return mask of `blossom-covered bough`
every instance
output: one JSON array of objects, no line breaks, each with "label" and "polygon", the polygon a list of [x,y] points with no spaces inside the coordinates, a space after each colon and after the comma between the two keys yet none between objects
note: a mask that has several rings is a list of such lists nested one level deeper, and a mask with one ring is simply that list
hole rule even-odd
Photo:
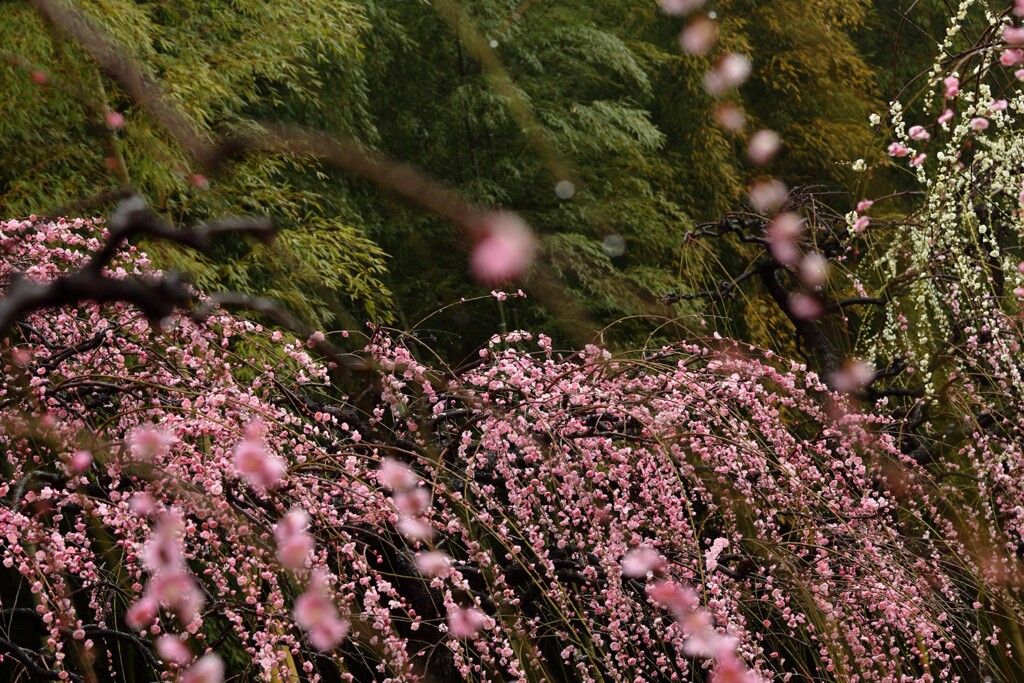
[{"label": "blossom-covered bough", "polygon": [[[90,302],[84,297],[26,313],[5,341],[2,407],[2,666],[40,680],[146,680],[158,674],[186,681],[215,681],[227,676],[288,680],[686,680],[710,675],[716,681],[970,679],[1014,662],[1016,599],[1016,553],[1022,497],[1013,471],[1019,452],[1010,423],[966,439],[975,468],[936,475],[900,449],[902,422],[830,390],[812,370],[745,345],[711,340],[651,350],[644,359],[615,358],[596,348],[560,356],[545,337],[516,332],[491,341],[475,366],[457,373],[421,364],[401,337],[374,330],[364,350],[377,387],[351,400],[332,387],[330,365],[310,355],[324,335],[295,340],[206,306],[199,320],[184,309],[160,319],[160,331],[132,305]],[[102,224],[80,221],[8,221],[2,229],[3,281],[16,270],[40,285],[85,268],[102,248]],[[157,277],[142,252],[125,246],[113,252],[100,275],[118,282]],[[989,362],[978,339],[963,356]]]}]

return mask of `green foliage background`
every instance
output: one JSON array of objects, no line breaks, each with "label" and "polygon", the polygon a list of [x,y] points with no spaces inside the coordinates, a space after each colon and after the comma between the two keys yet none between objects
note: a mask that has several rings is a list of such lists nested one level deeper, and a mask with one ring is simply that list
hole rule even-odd
[{"label": "green foliage background", "polygon": [[[745,186],[764,173],[778,175],[791,185],[833,189],[848,181],[848,164],[875,147],[866,116],[881,109],[881,95],[931,59],[919,42],[893,72],[888,38],[901,18],[893,1],[722,0],[708,6],[720,17],[720,44],[707,58],[682,54],[676,40],[685,20],[665,16],[653,1],[597,0],[586,2],[499,0],[412,2],[381,0],[222,0],[161,3],[121,0],[76,0],[76,6],[137,60],[199,130],[209,135],[260,130],[260,121],[284,121],[343,135],[424,169],[478,203],[520,212],[540,235],[543,261],[594,329],[624,318],[603,339],[612,345],[640,344],[652,326],[632,316],[687,316],[700,310],[694,303],[668,307],[657,301],[667,291],[691,291],[742,271],[749,254],[727,241],[711,250],[684,243],[694,223],[744,208]],[[465,250],[452,226],[372,190],[364,183],[293,155],[252,155],[203,188],[192,183],[195,163],[76,46],[25,3],[5,3],[1,17],[0,120],[0,214],[47,213],[130,184],[167,218],[183,225],[233,213],[267,214],[284,229],[274,246],[228,243],[206,258],[148,244],[159,264],[183,270],[201,287],[275,296],[304,319],[327,328],[359,326],[366,319],[407,328],[454,301],[487,293],[466,275]],[[728,134],[716,125],[701,79],[716,57],[731,49],[751,55],[755,76],[730,98],[749,118],[748,132],[764,126],[779,131],[786,148],[773,165],[761,170],[744,162],[745,136]],[[447,309],[428,324],[444,332],[433,341],[447,354],[463,354],[506,323],[559,331],[559,313],[535,298],[507,312],[486,299]],[[729,332],[771,344],[780,321],[748,301],[729,310]],[[491,44],[502,71],[481,68],[470,35]],[[568,169],[577,191],[568,201],[554,194],[560,168]],[[918,31],[940,30],[938,3],[929,3]],[[104,123],[107,110],[125,113],[125,127],[113,131]],[[620,256],[605,247],[609,237],[626,245]],[[111,202],[97,202],[89,212],[107,211]],[[48,75],[44,86],[32,79],[35,70]]]}]

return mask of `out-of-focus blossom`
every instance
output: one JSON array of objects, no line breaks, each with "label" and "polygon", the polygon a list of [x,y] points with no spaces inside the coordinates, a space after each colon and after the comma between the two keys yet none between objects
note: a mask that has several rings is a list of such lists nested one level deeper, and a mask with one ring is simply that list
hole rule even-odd
[{"label": "out-of-focus blossom", "polygon": [[907,157],[911,152],[906,146],[899,142],[893,142],[888,146],[887,151],[888,155],[894,157]]},{"label": "out-of-focus blossom", "polygon": [[286,466],[282,460],[268,451],[264,442],[260,440],[248,438],[235,447],[233,462],[239,474],[254,486],[265,489],[272,489],[279,485],[283,482],[286,472]]},{"label": "out-of-focus blossom", "polygon": [[772,257],[779,263],[786,266],[794,266],[800,261],[802,254],[797,242],[804,229],[804,220],[797,214],[790,212],[785,212],[776,216],[766,228],[765,235]]},{"label": "out-of-focus blossom", "polygon": [[925,141],[931,138],[930,134],[922,125],[914,125],[908,131],[908,136],[912,139],[920,141]]},{"label": "out-of-focus blossom", "polygon": [[694,17],[680,35],[679,40],[681,48],[687,53],[698,56],[707,54],[715,44],[718,34],[717,23],[705,16]]},{"label": "out-of-focus blossom", "polygon": [[483,222],[482,235],[472,250],[469,261],[472,274],[479,282],[490,285],[516,280],[523,276],[533,263],[537,247],[533,233],[524,221],[513,213],[496,213],[491,215]]},{"label": "out-of-focus blossom", "polygon": [[315,541],[312,535],[308,533],[309,517],[305,511],[300,509],[293,509],[288,513],[275,525],[274,532],[277,545],[277,557],[282,566],[292,571],[296,571],[304,567],[308,557],[315,547]]},{"label": "out-of-focus blossom", "polygon": [[999,62],[1006,67],[1012,67],[1024,63],[1024,50],[1017,48],[1004,50],[1000,55]]},{"label": "out-of-focus blossom", "polygon": [[860,391],[870,382],[874,375],[874,369],[868,364],[861,360],[855,360],[846,364],[831,376],[831,384],[835,390],[844,393]]},{"label": "out-of-focus blossom", "polygon": [[339,616],[337,609],[329,594],[326,577],[318,571],[312,577],[305,593],[296,599],[294,610],[295,621],[307,634],[309,642],[317,649],[323,651],[335,648],[345,639],[350,627],[349,622]]},{"label": "out-of-focus blossom", "polygon": [[383,460],[377,473],[377,477],[380,484],[390,491],[400,491],[410,489],[417,485],[418,478],[410,466],[393,458],[388,457]]},{"label": "out-of-focus blossom", "polygon": [[425,551],[417,553],[414,559],[417,569],[422,574],[429,577],[443,577],[447,575],[452,563],[452,559],[444,553],[437,551]]},{"label": "out-of-focus blossom", "polygon": [[631,578],[644,578],[648,573],[662,569],[667,565],[665,558],[653,548],[644,546],[630,551],[625,555],[621,563],[622,574]]},{"label": "out-of-focus blossom", "polygon": [[179,683],[224,683],[225,668],[224,663],[220,656],[215,653],[210,653],[197,660],[188,670],[183,673],[179,679]]},{"label": "out-of-focus blossom", "polygon": [[945,88],[945,98],[952,98],[958,95],[960,88],[960,82],[958,77],[954,76],[948,76],[943,81]]},{"label": "out-of-focus blossom", "polygon": [[452,607],[448,612],[448,628],[450,633],[457,638],[464,639],[472,638],[489,625],[488,617],[479,609],[475,607],[469,608]]},{"label": "out-of-focus blossom", "polygon": [[700,8],[705,4],[706,0],[660,0],[659,4],[662,10],[666,13],[672,15],[683,15]]},{"label": "out-of-focus blossom", "polygon": [[789,191],[785,184],[776,179],[762,179],[754,182],[748,189],[748,199],[752,207],[756,210],[763,213],[772,213],[782,207],[789,195]]},{"label": "out-of-focus blossom", "polygon": [[729,90],[736,88],[746,81],[751,72],[751,63],[748,56],[738,53],[730,53],[719,60],[713,68],[704,75],[704,87],[709,94],[716,96],[724,93]]},{"label": "out-of-focus blossom", "polygon": [[123,127],[125,119],[121,113],[114,111],[108,111],[105,116],[105,120],[108,127],[115,130]]},{"label": "out-of-focus blossom", "polygon": [[764,129],[755,133],[751,138],[748,147],[748,157],[755,165],[764,165],[771,161],[777,154],[781,148],[781,140],[779,136],[775,131]]},{"label": "out-of-focus blossom", "polygon": [[739,108],[731,104],[719,103],[713,108],[713,114],[718,125],[730,132],[736,133],[741,131],[745,128],[746,122],[746,118]]},{"label": "out-of-focus blossom", "polygon": [[69,465],[71,472],[75,474],[80,474],[88,470],[91,466],[93,462],[93,454],[87,450],[77,450],[72,455]]},{"label": "out-of-focus blossom", "polygon": [[155,643],[155,648],[160,659],[167,663],[172,663],[181,666],[187,665],[193,658],[191,651],[179,637],[172,635],[166,634],[159,637]]},{"label": "out-of-focus blossom", "polygon": [[828,259],[820,253],[815,251],[807,254],[800,262],[799,271],[800,276],[805,285],[812,288],[821,287],[827,281],[830,267]]},{"label": "out-of-focus blossom", "polygon": [[790,296],[788,304],[789,310],[793,316],[799,319],[808,320],[814,319],[820,317],[824,311],[822,304],[817,298],[801,292],[797,292]]}]

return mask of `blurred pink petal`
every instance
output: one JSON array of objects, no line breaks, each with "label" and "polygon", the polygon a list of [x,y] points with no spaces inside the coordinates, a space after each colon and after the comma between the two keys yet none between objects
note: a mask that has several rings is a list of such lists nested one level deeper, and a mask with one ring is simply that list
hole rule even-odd
[{"label": "blurred pink petal", "polygon": [[309,520],[308,514],[304,510],[294,509],[285,515],[275,526],[274,531],[277,544],[277,557],[282,566],[292,571],[296,571],[304,567],[308,556],[313,550],[315,546],[315,540],[307,531]]},{"label": "blurred pink petal", "polygon": [[350,626],[347,621],[341,618],[329,594],[325,576],[317,572],[311,579],[305,593],[296,600],[293,613],[296,623],[305,631],[311,644],[320,651],[332,649],[340,644],[346,636]]},{"label": "blurred pink petal", "polygon": [[700,16],[693,19],[681,33],[679,37],[680,47],[687,53],[698,56],[707,54],[715,44],[718,34],[717,23],[704,16]]},{"label": "blurred pink petal", "polygon": [[449,631],[454,637],[463,639],[475,637],[479,631],[485,628],[488,624],[488,618],[482,611],[475,607],[466,609],[456,607],[449,610],[448,617],[448,625]]},{"label": "blurred pink petal", "polygon": [[736,133],[742,131],[746,124],[746,118],[740,109],[733,105],[729,104],[717,104],[713,111],[715,119],[719,126],[728,131]]},{"label": "blurred pink petal", "polygon": [[714,96],[722,94],[727,91],[736,88],[746,81],[751,72],[751,63],[748,56],[738,53],[730,53],[719,60],[713,69],[705,74],[704,83],[705,91]]},{"label": "blurred pink petal", "polygon": [[80,474],[86,471],[91,467],[93,460],[93,454],[87,450],[78,450],[73,453],[70,462],[70,469],[72,473]]},{"label": "blurred pink petal", "polygon": [[663,568],[666,564],[666,560],[655,549],[648,547],[640,547],[627,552],[621,563],[622,574],[631,578],[641,578],[646,577],[648,573]]},{"label": "blurred pink petal", "polygon": [[683,15],[700,8],[705,4],[706,0],[660,0],[660,8],[666,13],[672,15]]},{"label": "blurred pink petal", "polygon": [[388,457],[383,460],[377,473],[378,482],[387,489],[393,491],[400,491],[410,489],[416,486],[418,482],[418,478],[409,465],[401,462],[393,458]]},{"label": "blurred pink petal", "polygon": [[818,299],[809,295],[799,292],[792,295],[789,300],[789,309],[793,316],[799,319],[808,320],[820,317],[824,311],[822,305]]},{"label": "blurred pink petal", "polygon": [[179,683],[224,683],[225,668],[224,663],[220,656],[215,653],[209,653],[201,658],[179,677]]},{"label": "blurred pink petal", "polygon": [[533,263],[537,247],[535,238],[526,223],[514,213],[497,213],[489,216],[484,222],[483,235],[474,247],[470,255],[470,269],[474,277],[482,283],[490,285],[515,280],[523,276]]},{"label": "blurred pink petal", "polygon": [[748,157],[755,165],[764,165],[771,161],[777,154],[781,148],[781,140],[778,134],[774,131],[766,129],[762,129],[757,132],[751,137],[748,147]]},{"label": "blurred pink petal", "polygon": [[188,647],[175,635],[161,635],[155,642],[155,648],[160,659],[167,663],[172,663],[183,666],[189,663],[192,659],[192,654]]},{"label": "blurred pink petal", "polygon": [[415,557],[415,563],[418,571],[422,574],[429,577],[445,576],[450,568],[452,563],[452,559],[444,553],[436,551],[418,552]]},{"label": "blurred pink petal", "polygon": [[785,184],[776,179],[762,179],[754,182],[748,189],[748,199],[752,207],[756,210],[763,213],[771,213],[782,207],[788,197],[789,191]]},{"label": "blurred pink petal", "polygon": [[269,453],[264,443],[254,439],[247,439],[236,447],[233,462],[238,472],[252,485],[260,488],[271,489],[281,484],[286,473],[285,463],[277,456]]}]

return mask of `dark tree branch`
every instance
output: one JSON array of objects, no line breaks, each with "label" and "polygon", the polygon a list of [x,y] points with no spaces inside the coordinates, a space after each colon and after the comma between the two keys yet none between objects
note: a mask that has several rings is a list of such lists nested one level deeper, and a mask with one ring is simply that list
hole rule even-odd
[{"label": "dark tree branch", "polygon": [[65,678],[73,683],[82,683],[82,678],[70,672],[62,672],[48,669],[36,663],[31,655],[36,654],[27,649],[23,648],[8,640],[0,637],[0,651],[5,653],[24,667],[31,677],[31,680],[61,680]]},{"label": "dark tree branch", "polygon": [[0,301],[0,335],[5,334],[13,324],[31,312],[45,308],[72,305],[87,301],[99,303],[125,302],[135,306],[156,323],[194,301],[195,295],[182,278],[173,273],[154,279],[130,278],[114,278],[104,272],[125,240],[142,235],[173,242],[202,251],[208,250],[212,237],[223,234],[248,234],[269,240],[273,228],[263,219],[234,219],[191,230],[178,230],[152,216],[139,198],[134,197],[122,202],[112,217],[110,235],[103,245],[81,269],[45,283],[33,282],[16,274],[12,275],[6,295]]}]

